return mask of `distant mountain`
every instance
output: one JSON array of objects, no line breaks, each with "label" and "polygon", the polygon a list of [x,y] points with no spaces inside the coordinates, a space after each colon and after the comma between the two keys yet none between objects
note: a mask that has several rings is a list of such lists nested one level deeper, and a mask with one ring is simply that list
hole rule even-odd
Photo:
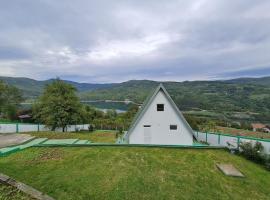
[{"label": "distant mountain", "polygon": [[[107,99],[109,95],[113,99],[117,100],[130,99],[139,101],[143,100],[149,91],[157,86],[159,82],[155,81],[147,80],[132,80],[120,83],[97,84],[89,83],[80,83],[72,81],[64,80],[66,82],[72,85],[77,89],[80,94],[80,97],[85,100],[92,99]],[[222,81],[196,81],[174,82],[162,82],[174,91],[174,88],[183,89],[187,87],[192,87],[190,88],[194,93],[194,89],[199,88],[202,90],[208,90],[214,86],[227,85],[233,86],[234,85],[254,85],[270,87],[270,77],[264,77],[260,78],[240,78]],[[0,81],[1,80],[20,89],[24,93],[25,97],[30,97],[30,98],[39,96],[42,92],[45,85],[53,81],[55,79],[40,81],[28,78],[20,77],[0,77]],[[211,94],[214,91],[210,91]]]},{"label": "distant mountain", "polygon": [[[10,85],[12,85],[20,89],[23,93],[25,97],[30,98],[34,98],[40,95],[42,92],[45,85],[50,83],[55,79],[44,80],[46,81],[40,81],[28,78],[20,77],[0,77],[0,81],[1,80]],[[99,84],[83,83],[79,83],[71,81],[63,80],[66,82],[74,86],[80,92],[90,91],[96,89],[108,88],[113,86],[115,84]]]},{"label": "distant mountain", "polygon": [[270,84],[270,77],[263,77],[259,78],[239,78],[225,81],[231,83],[247,84],[251,84],[264,85],[269,86]]},{"label": "distant mountain", "polygon": [[[174,82],[163,82],[168,91],[175,102],[180,109],[186,111],[192,111],[193,114],[205,117],[211,117],[218,118],[222,120],[227,120],[227,119],[239,121],[258,121],[270,123],[270,84],[266,84],[270,78],[266,77],[267,78],[249,79],[243,79],[223,81],[196,81]],[[142,103],[153,89],[158,85],[158,82],[146,80],[133,80],[113,85],[113,87],[100,89],[95,89],[89,92],[84,92],[80,93],[80,98],[86,100],[102,100],[106,99],[115,100],[123,100],[128,99],[136,102],[137,103]]]},{"label": "distant mountain", "polygon": [[[173,99],[181,110],[196,112],[203,116],[209,115],[218,117],[222,119],[228,118],[239,120],[239,116],[241,116],[242,120],[249,120],[266,121],[270,124],[270,77],[265,77],[261,78],[243,78],[221,81],[196,81],[174,82],[163,82]],[[122,101],[128,99],[138,103],[142,103],[148,95],[159,83],[159,82],[148,80],[132,80],[121,83],[103,84],[80,83],[69,81],[65,81],[78,89],[78,95],[83,100],[118,100]],[[23,91],[25,97],[29,99],[35,98],[41,94],[44,86],[54,80],[39,81],[27,78],[22,78],[0,77],[0,79],[11,85],[14,85]],[[207,110],[214,113],[203,112]]]}]

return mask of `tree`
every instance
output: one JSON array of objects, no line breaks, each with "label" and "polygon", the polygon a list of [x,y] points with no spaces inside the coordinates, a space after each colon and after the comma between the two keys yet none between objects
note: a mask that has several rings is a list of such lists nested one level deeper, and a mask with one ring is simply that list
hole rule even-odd
[{"label": "tree", "polygon": [[203,130],[203,131],[207,131],[210,132],[208,131],[217,132],[216,124],[215,121],[214,121],[208,120],[210,121],[206,121],[208,122],[204,125]]},{"label": "tree", "polygon": [[198,120],[194,117],[190,115],[184,115],[185,118],[187,122],[188,122],[192,129],[198,131],[199,129],[199,125],[198,127],[199,123]]},{"label": "tree", "polygon": [[0,114],[2,113],[3,116],[9,119],[13,119],[16,117],[16,113],[19,105],[22,101],[23,99],[22,94],[20,90],[13,86],[8,85],[0,81]]},{"label": "tree", "polygon": [[76,89],[71,85],[64,82],[59,79],[57,79],[50,84],[46,86],[44,92],[35,104],[33,109],[35,118],[42,123],[43,123],[49,127],[53,130],[57,128],[61,127],[63,132],[65,132],[67,125],[76,123],[80,123],[82,119],[81,114],[82,107],[78,97],[76,95]]}]

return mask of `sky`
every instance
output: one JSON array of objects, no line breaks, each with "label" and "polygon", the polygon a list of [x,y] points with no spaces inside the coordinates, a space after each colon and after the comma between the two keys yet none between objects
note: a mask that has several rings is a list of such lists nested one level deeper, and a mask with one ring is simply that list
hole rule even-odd
[{"label": "sky", "polygon": [[58,77],[69,80],[92,83],[122,82],[133,79],[147,79],[163,81],[167,80],[174,81],[227,79],[239,77],[257,77],[270,75],[270,0],[236,0],[232,1],[224,0],[121,0],[114,1],[102,0],[18,0],[6,1],[2,0],[0,8],[0,76],[27,77],[42,80]]}]

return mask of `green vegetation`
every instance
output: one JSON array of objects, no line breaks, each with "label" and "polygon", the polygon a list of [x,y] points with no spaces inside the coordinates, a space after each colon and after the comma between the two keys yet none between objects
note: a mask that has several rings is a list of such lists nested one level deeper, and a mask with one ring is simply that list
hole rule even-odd
[{"label": "green vegetation", "polygon": [[25,194],[10,186],[6,186],[6,185],[0,183],[0,200],[34,200],[34,199]]},{"label": "green vegetation", "polygon": [[57,79],[50,84],[46,86],[43,94],[34,105],[33,110],[34,115],[36,122],[44,124],[51,128],[51,130],[55,130],[56,128],[61,127],[64,132],[68,124],[90,123],[92,127],[89,127],[89,131],[95,128],[104,129],[114,129],[123,130],[128,128],[133,117],[138,110],[138,106],[130,106],[127,112],[118,114],[115,110],[110,110],[105,113],[87,105],[84,105],[80,103],[78,98],[75,93],[75,88],[71,85],[68,84],[63,81]]},{"label": "green vegetation", "polygon": [[118,113],[114,110],[110,110],[105,113],[94,108],[89,107],[88,106],[86,110],[88,110],[88,114],[86,118],[91,119],[89,124],[93,124],[94,128],[101,129],[110,129],[127,130],[131,123],[133,119],[138,110],[138,106],[132,106],[124,113]]},{"label": "green vegetation", "polygon": [[98,143],[115,143],[116,137],[116,131],[111,131],[99,130],[95,130],[97,131],[89,132],[80,132],[72,133],[52,132],[34,132],[26,133],[40,138],[57,139],[73,139],[90,140],[91,142]]},{"label": "green vegetation", "polygon": [[37,103],[35,104],[34,109],[35,118],[42,123],[54,130],[59,127],[61,127],[64,133],[67,125],[72,124],[78,124],[82,121],[81,116],[81,105],[78,98],[75,93],[76,89],[72,86],[58,79],[49,84],[45,88],[44,93],[40,97]]},{"label": "green vegetation", "polygon": [[[230,120],[228,121],[240,120],[270,122],[270,85],[257,84],[254,81],[250,83],[249,82],[225,81],[196,81],[190,82],[165,82],[164,84],[179,108],[182,110],[191,111],[203,111],[198,113],[189,113],[197,115],[198,114],[205,116],[199,116],[221,120]],[[158,83],[153,81],[128,81],[130,82],[125,82],[108,89],[99,89],[81,94],[81,99],[107,99],[120,100],[129,99],[141,103],[145,100],[146,96],[156,87]],[[239,113],[245,114],[243,119],[243,115],[239,115]],[[204,111],[206,109],[208,113]]]},{"label": "green vegetation", "polygon": [[[250,130],[250,124],[254,122],[270,123],[270,84],[270,77],[266,77],[255,79],[239,79],[224,81],[208,81],[164,82],[164,84],[178,106],[184,113],[187,120],[191,125],[194,130],[205,130],[212,129],[216,126]],[[69,101],[64,94],[56,97],[53,92],[46,91],[50,86],[45,86],[45,81],[38,85],[39,81],[36,82],[40,90],[45,89],[44,95],[38,100],[46,99],[46,104],[39,104],[43,101],[39,101],[37,109],[34,109],[34,113],[37,117],[37,121],[27,121],[32,122],[49,124],[53,129],[57,126],[65,126],[68,122],[93,124],[92,129],[114,129],[127,130],[134,116],[138,109],[138,106],[130,106],[133,104],[124,104],[108,102],[98,102],[92,104],[101,107],[105,104],[115,108],[121,106],[129,112],[118,114],[113,110],[105,113],[87,105],[77,104],[79,102]],[[78,95],[81,100],[124,100],[128,99],[142,104],[146,97],[158,84],[157,82],[145,80],[135,80],[122,83],[112,84],[82,84],[68,81],[48,80],[46,84],[53,85],[56,82],[60,82],[68,88],[73,88],[73,100],[75,99],[74,88],[78,88]],[[22,85],[29,88],[35,83],[35,80],[11,78],[3,78],[8,83],[19,87],[18,83],[22,84],[19,88],[25,91]],[[29,107],[27,111],[18,111],[17,113],[33,115]],[[257,137],[262,137],[259,133]],[[53,98],[53,105],[51,101]]]},{"label": "green vegetation", "polygon": [[270,134],[268,133],[259,132],[255,131],[252,131],[244,129],[239,129],[227,127],[223,127],[217,126],[216,127],[217,132],[219,132],[232,135],[243,136],[253,137],[257,138],[266,139],[270,139]]},{"label": "green vegetation", "polygon": [[24,99],[22,99],[22,95],[21,93],[16,87],[8,85],[0,81],[0,116],[2,113],[2,117],[7,119],[11,120],[15,119],[19,103]]},{"label": "green vegetation", "polygon": [[[14,86],[20,90],[23,91],[24,96],[28,99],[32,99],[37,97],[41,95],[43,91],[43,90],[48,84],[52,83],[55,79],[51,79],[43,81],[38,81],[33,79],[20,77],[1,77],[0,75],[0,81],[2,81],[10,85]],[[73,86],[80,92],[86,91],[90,91],[94,89],[102,88],[106,88],[111,86],[111,84],[99,84],[83,83],[79,83],[71,81],[63,81],[65,82],[72,85]]]},{"label": "green vegetation", "polygon": [[270,156],[266,154],[262,153],[264,149],[263,145],[259,142],[257,142],[254,144],[251,142],[244,142],[240,144],[240,149],[239,154],[243,156],[249,160],[250,160],[259,164],[265,165],[266,169],[270,170]]},{"label": "green vegetation", "polygon": [[[34,187],[57,199],[77,199],[75,200],[86,199],[262,199],[269,199],[270,177],[270,173],[262,167],[239,156],[233,155],[224,150],[201,150],[162,148],[142,148],[134,147],[130,148],[120,147],[80,147],[66,148],[31,148],[21,152],[5,157],[0,158],[0,171],[8,175]],[[243,178],[228,177],[222,174],[214,165],[218,163],[231,163],[247,177]]]},{"label": "green vegetation", "polygon": [[[222,120],[236,120],[257,121],[269,123],[270,119],[270,77],[265,77],[261,78],[246,78],[223,81],[197,81],[175,82],[163,82],[174,100],[181,110],[190,111],[208,111],[211,116],[199,116],[202,117],[212,118]],[[121,83],[113,84],[83,84],[67,81],[65,81],[78,89],[78,94],[82,100],[103,100],[107,99],[116,100],[122,100],[129,99],[141,104],[152,89],[153,89],[159,84],[154,81],[140,80],[136,81],[134,80]],[[30,99],[40,95],[45,85],[52,82],[54,80],[42,81],[36,81],[31,79],[19,78],[0,77],[0,79],[11,85],[18,87],[24,94],[26,98]],[[192,113],[196,115],[203,115],[207,113]]]}]

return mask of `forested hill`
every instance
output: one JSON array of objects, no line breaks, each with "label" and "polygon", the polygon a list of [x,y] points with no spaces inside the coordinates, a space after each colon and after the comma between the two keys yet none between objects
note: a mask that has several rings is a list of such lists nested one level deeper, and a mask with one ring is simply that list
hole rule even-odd
[{"label": "forested hill", "polygon": [[[42,92],[45,85],[48,84],[54,80],[55,79],[44,80],[46,81],[40,81],[32,79],[21,77],[17,78],[11,77],[0,77],[0,80],[4,81],[6,83],[14,86],[20,89],[23,93],[26,98],[34,98],[40,95]],[[66,80],[64,81],[76,87],[79,92],[90,91],[94,89],[107,88],[111,87],[115,84],[100,84],[84,83],[80,83]]]},{"label": "forested hill", "polygon": [[[261,78],[243,78],[224,81],[196,81],[174,82],[165,82],[163,83],[180,109],[185,110],[208,110],[220,112],[241,112],[252,113],[253,116],[260,116],[260,118],[270,120],[270,77],[265,77]],[[154,81],[144,80],[132,80],[123,83],[105,84],[95,84],[68,82],[76,87],[82,100],[103,100],[107,99],[112,100],[123,100],[128,99],[140,103],[144,101],[146,97],[159,83]],[[14,85],[23,91],[26,97],[38,96],[42,92],[43,86],[53,80],[41,81],[36,81],[31,79],[21,78],[2,78],[1,79],[9,84]]]},{"label": "forested hill", "polygon": [[[164,82],[164,84],[174,100],[182,109],[187,110],[199,108],[202,109],[210,110],[246,111],[247,109],[253,112],[259,112],[263,110],[270,110],[270,84],[263,84],[258,78],[259,84],[255,83],[254,78],[250,83],[247,81],[240,81],[236,80],[224,81],[196,81],[174,82]],[[140,80],[142,81],[130,81],[115,85],[109,89],[99,89],[88,92],[81,93],[81,99],[107,99],[120,100],[129,99],[139,103],[143,102],[146,97],[159,83],[152,81]],[[270,81],[270,77],[266,78],[262,78],[266,81]]]}]

